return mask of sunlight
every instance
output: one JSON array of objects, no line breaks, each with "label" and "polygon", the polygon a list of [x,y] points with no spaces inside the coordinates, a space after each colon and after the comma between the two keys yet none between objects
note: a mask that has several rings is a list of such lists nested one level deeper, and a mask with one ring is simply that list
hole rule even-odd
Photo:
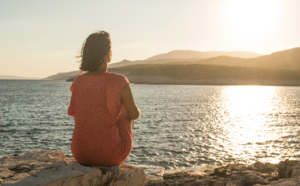
[{"label": "sunlight", "polygon": [[245,117],[247,116],[256,114],[260,112],[267,112],[270,108],[268,104],[267,103],[269,99],[273,97],[274,91],[274,87],[252,86],[232,86],[227,88],[227,93],[229,101],[228,110],[232,111],[235,114],[240,116],[241,117]]},{"label": "sunlight", "polygon": [[[258,86],[230,86],[225,89],[223,93],[224,93],[226,108],[229,114],[227,119],[231,122],[225,127],[227,131],[227,135],[231,142],[227,144],[227,148],[230,148],[239,155],[232,155],[236,158],[248,159],[248,155],[257,156],[257,150],[260,148],[259,145],[267,141],[277,139],[276,134],[272,130],[269,125],[271,124],[268,120],[269,114],[274,107],[274,103],[272,101],[276,95],[276,87]],[[274,159],[270,160],[267,161],[277,162],[279,159]],[[273,148],[268,148],[268,151],[273,152]]]},{"label": "sunlight", "polygon": [[229,113],[229,118],[233,119],[232,127],[236,129],[229,130],[238,134],[232,134],[233,140],[237,140],[241,143],[250,143],[263,142],[270,139],[274,139],[274,136],[269,136],[262,132],[268,130],[268,126],[266,126],[264,121],[267,119],[265,114],[270,112],[271,109],[273,109],[273,105],[270,104],[270,99],[274,98],[275,88],[273,87],[251,86],[240,86],[238,87],[229,87],[226,89],[227,99],[227,109]]},{"label": "sunlight", "polygon": [[277,0],[230,0],[225,9],[225,20],[230,30],[233,35],[233,40],[243,43],[248,43],[260,41],[267,37],[273,36],[276,31],[278,20],[281,14],[281,6]]}]

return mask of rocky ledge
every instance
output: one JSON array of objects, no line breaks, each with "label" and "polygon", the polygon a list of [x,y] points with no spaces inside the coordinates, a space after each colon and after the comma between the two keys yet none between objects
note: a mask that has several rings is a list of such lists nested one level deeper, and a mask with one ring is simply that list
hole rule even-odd
[{"label": "rocky ledge", "polygon": [[259,186],[263,185],[274,186],[300,186],[300,166],[299,161],[291,161],[287,160],[277,164],[265,163],[257,162],[253,164],[249,165],[241,164],[230,164],[223,166],[207,169],[195,170],[191,171],[179,171],[171,173],[164,173],[162,178],[152,177],[148,177],[146,183],[147,186],[215,186]]},{"label": "rocky ledge", "polygon": [[291,161],[287,160],[276,164],[257,162],[251,165],[239,164],[230,164],[223,166],[204,166],[205,168],[189,170],[177,170],[173,172],[166,172],[163,174],[155,175],[149,174],[147,178],[143,169],[124,164],[111,167],[93,167],[83,166],[79,164],[72,158],[67,158],[61,151],[50,151],[44,150],[40,151],[28,152],[25,155],[7,156],[0,158],[0,186],[14,185],[19,186],[140,186],[144,185],[149,186],[224,186],[259,186],[263,185],[274,186],[300,186],[300,165],[298,161]]},{"label": "rocky ledge", "polygon": [[146,179],[145,173],[143,169],[124,164],[111,167],[93,167],[83,166],[79,164],[72,158],[67,158],[61,151],[51,151],[44,150],[40,151],[28,152],[26,154],[15,156],[6,156],[0,159],[0,186],[7,186],[13,185],[18,186],[126,186],[124,185],[143,186]]}]

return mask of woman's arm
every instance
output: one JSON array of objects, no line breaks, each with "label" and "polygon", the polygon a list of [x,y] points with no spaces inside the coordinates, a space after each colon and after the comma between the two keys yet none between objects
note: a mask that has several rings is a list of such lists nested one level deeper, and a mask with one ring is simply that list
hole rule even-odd
[{"label": "woman's arm", "polygon": [[118,96],[118,99],[120,99],[122,104],[125,108],[127,113],[127,116],[129,120],[135,120],[139,118],[141,113],[136,104],[135,103],[131,89],[130,85],[128,84],[123,87]]},{"label": "woman's arm", "polygon": [[75,92],[73,92],[74,88],[75,82],[76,79],[75,79],[72,84],[70,88],[70,90],[72,93],[70,103],[68,110],[68,115],[69,115],[73,117],[74,117],[75,113],[74,114],[75,99]]}]

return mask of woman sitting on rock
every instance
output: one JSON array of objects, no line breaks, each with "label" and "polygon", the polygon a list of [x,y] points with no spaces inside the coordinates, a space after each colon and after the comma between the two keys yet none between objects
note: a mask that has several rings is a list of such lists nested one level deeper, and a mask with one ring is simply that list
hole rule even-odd
[{"label": "woman sitting on rock", "polygon": [[120,164],[128,157],[131,151],[133,143],[132,132],[133,124],[133,120],[137,119],[140,115],[140,111],[135,103],[129,82],[125,76],[118,74],[107,72],[108,64],[111,60],[112,52],[109,32],[101,31],[90,35],[82,45],[80,70],[88,72],[76,77],[70,89],[72,93],[68,114],[74,117],[75,123],[71,146],[71,150],[74,157],[80,164],[91,166],[111,166]]}]

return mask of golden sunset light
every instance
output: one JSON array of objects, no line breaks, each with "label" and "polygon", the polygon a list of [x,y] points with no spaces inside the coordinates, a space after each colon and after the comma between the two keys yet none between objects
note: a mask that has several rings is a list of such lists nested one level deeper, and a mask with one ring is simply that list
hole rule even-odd
[{"label": "golden sunset light", "polygon": [[62,0],[41,1],[33,0],[0,1],[0,185],[33,186],[57,185],[62,186],[98,186],[102,185],[121,186],[203,186],[300,186],[300,13],[300,0],[96,0],[82,1]]},{"label": "golden sunset light", "polygon": [[249,1],[233,0],[229,0],[225,6],[224,10],[224,20],[227,24],[229,30],[230,29],[232,36],[235,42],[239,42],[243,44],[252,45],[256,45],[261,42],[265,42],[274,36],[278,36],[281,25],[282,19],[285,11],[285,2],[276,0],[253,0]]}]

